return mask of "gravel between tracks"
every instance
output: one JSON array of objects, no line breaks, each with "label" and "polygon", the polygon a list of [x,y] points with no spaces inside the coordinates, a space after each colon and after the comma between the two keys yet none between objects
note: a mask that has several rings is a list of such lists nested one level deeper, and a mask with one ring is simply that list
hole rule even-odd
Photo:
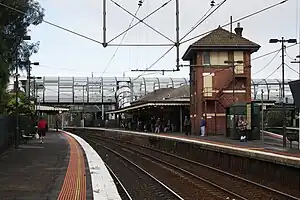
[{"label": "gravel between tracks", "polygon": [[150,159],[139,155],[125,148],[120,147],[110,143],[101,141],[96,141],[113,149],[133,161],[156,177],[167,185],[171,188],[182,197],[187,200],[189,199],[194,200],[200,199],[202,200],[225,199],[231,199],[227,193],[220,190],[206,183],[182,173],[177,170],[171,168],[162,164],[157,163]]},{"label": "gravel between tracks", "polygon": [[[133,199],[153,200],[154,199],[164,200],[175,199],[172,195],[167,192],[165,188],[164,188],[148,176],[134,166],[105,148],[91,144],[93,147],[101,157],[113,171],[122,183],[132,198]],[[124,196],[120,191],[122,200]]]},{"label": "gravel between tracks", "polygon": [[184,169],[201,177],[205,177],[206,179],[219,185],[229,190],[239,194],[244,197],[248,199],[258,200],[263,199],[282,200],[291,199],[283,196],[284,195],[277,194],[268,190],[255,185],[225,174],[206,167],[201,166],[197,164],[182,160],[173,156],[160,153],[161,152],[154,151],[146,148],[138,147],[133,145],[129,145],[133,148],[144,153],[150,154],[151,156],[160,158],[161,159],[177,166],[179,166]]},{"label": "gravel between tracks", "polygon": [[[219,172],[213,169],[209,169],[208,167],[202,166],[196,163],[185,161],[179,158],[177,158],[172,155],[167,155],[156,151],[151,149],[140,147],[136,145],[126,143],[126,147],[131,147],[136,150],[150,155],[168,162],[174,165],[179,166],[184,169],[198,176],[203,177],[208,180],[229,190],[239,194],[247,199],[268,199],[279,200],[292,199],[286,196],[271,191],[267,189],[251,183],[244,181],[232,176],[227,175],[221,172]],[[119,140],[117,143],[122,144]]]}]

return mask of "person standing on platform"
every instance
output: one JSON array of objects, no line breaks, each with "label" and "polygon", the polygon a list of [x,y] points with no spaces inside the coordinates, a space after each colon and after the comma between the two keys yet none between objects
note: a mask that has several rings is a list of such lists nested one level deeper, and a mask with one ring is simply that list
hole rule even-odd
[{"label": "person standing on platform", "polygon": [[155,133],[160,133],[161,125],[161,121],[159,117],[156,121],[155,128]]},{"label": "person standing on platform", "polygon": [[55,118],[55,122],[56,132],[58,132],[60,121],[60,117],[58,113]]},{"label": "person standing on platform", "polygon": [[201,118],[200,129],[200,136],[205,136],[206,123],[206,119],[205,121],[204,117]]},{"label": "person standing on platform", "polygon": [[38,123],[38,132],[40,140],[40,143],[43,143],[43,138],[46,134],[47,128],[48,127],[47,123],[45,119],[41,118]]},{"label": "person standing on platform", "polygon": [[189,121],[188,116],[185,116],[184,125],[184,130],[186,135],[190,135],[191,134],[190,131],[190,119]]},{"label": "person standing on platform", "polygon": [[243,142],[243,141],[246,142],[247,140],[246,134],[247,130],[247,126],[248,124],[246,120],[245,121],[243,116],[241,116],[238,122],[237,127],[238,133],[239,131],[240,141]]}]

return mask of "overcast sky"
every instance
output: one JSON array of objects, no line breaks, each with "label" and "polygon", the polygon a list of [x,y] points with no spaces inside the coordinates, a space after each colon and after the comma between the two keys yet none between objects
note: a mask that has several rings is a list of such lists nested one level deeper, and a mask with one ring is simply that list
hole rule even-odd
[{"label": "overcast sky", "polygon": [[[40,66],[34,66],[33,74],[44,76],[91,76],[92,72],[96,76],[122,76],[124,72],[126,76],[136,77],[139,73],[130,72],[131,69],[142,69],[148,67],[160,57],[170,47],[121,47],[106,71],[104,71],[117,47],[110,47],[104,48],[99,44],[43,23],[36,27],[31,27],[31,34],[33,41],[40,41],[40,51],[30,60],[40,62]],[[243,36],[261,45],[261,49],[251,57],[256,57],[280,48],[280,44],[268,44],[270,38],[299,38],[299,14],[300,6],[299,0],[290,0],[284,4],[265,12],[242,21],[241,24],[244,29]],[[102,0],[39,0],[45,11],[45,20],[49,21],[87,36],[103,42],[102,33]],[[228,22],[231,15],[236,19],[276,3],[282,0],[227,0],[227,2],[186,38],[191,37],[216,28]],[[180,35],[183,36],[203,15],[210,7],[210,0],[181,0],[180,5]],[[145,21],[174,41],[175,39],[175,0],[173,1]],[[111,1],[107,0],[107,40],[111,39],[128,27],[132,17],[116,6]],[[129,31],[123,43],[171,43],[144,25],[141,24]],[[275,54],[252,61],[254,78],[265,78],[270,74],[280,65],[281,59],[280,55],[263,71],[256,73],[262,68],[273,58]],[[168,0],[145,0],[137,16],[142,17],[148,14]],[[174,49],[151,69],[173,69],[175,65],[176,55]],[[291,58],[299,54],[299,44],[297,46],[287,49],[286,63],[298,72],[298,65],[290,64]],[[137,8],[138,0],[114,0],[134,14]],[[179,72],[166,74],[165,76],[178,77],[188,77],[188,69],[184,68]],[[180,59],[186,50],[195,40],[182,44],[180,50]],[[298,77],[297,73],[287,68],[286,70],[287,78],[293,79]],[[281,71],[279,70],[268,78],[281,78]],[[121,37],[111,43],[119,44]]]}]

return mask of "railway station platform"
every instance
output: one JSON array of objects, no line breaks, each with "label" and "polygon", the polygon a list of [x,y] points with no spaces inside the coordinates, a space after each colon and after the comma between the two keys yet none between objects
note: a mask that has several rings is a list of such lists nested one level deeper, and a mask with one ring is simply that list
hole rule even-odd
[{"label": "railway station platform", "polygon": [[[203,137],[197,136],[187,136],[182,133],[160,133],[158,134],[146,132],[141,132],[118,129],[111,129],[91,127],[85,127],[83,131],[96,131],[103,132],[108,135],[112,137],[119,137],[119,135],[130,135],[135,136],[138,138],[151,138],[155,137],[159,140],[161,139],[160,143],[163,143],[163,140],[176,141],[177,143],[194,144],[199,146],[208,151],[220,152],[240,156],[247,157],[252,159],[256,159],[264,161],[268,161],[274,163],[279,163],[285,165],[299,168],[300,164],[300,151],[297,149],[298,145],[293,145],[293,149],[287,148],[282,148],[282,142],[278,136],[278,135],[266,132],[265,131],[264,138],[265,140],[263,144],[261,141],[255,141],[241,142],[237,140],[231,140],[222,136],[207,136]],[[69,127],[68,130],[72,132],[72,131],[81,130],[83,128],[77,127]]]},{"label": "railway station platform", "polygon": [[44,139],[44,143],[40,144],[39,140],[31,140],[26,144],[19,145],[19,149],[12,148],[0,155],[0,199],[31,200],[72,200],[70,199],[84,200],[121,199],[113,180],[100,157],[83,139],[70,133],[64,132],[48,132]]},{"label": "railway station platform", "polygon": [[164,133],[160,134],[162,135],[181,138],[190,139],[197,141],[207,142],[213,144],[229,147],[233,147],[242,149],[246,149],[259,151],[273,153],[280,155],[284,155],[294,157],[299,157],[300,159],[300,152],[298,149],[298,144],[294,143],[293,142],[292,148],[288,147],[290,146],[288,143],[286,148],[283,148],[282,136],[272,133],[268,132],[264,132],[264,143],[260,140],[250,140],[245,142],[241,142],[238,140],[233,140],[220,135],[214,136],[207,136],[203,137],[191,135],[192,136],[186,136],[185,134],[179,133]]}]

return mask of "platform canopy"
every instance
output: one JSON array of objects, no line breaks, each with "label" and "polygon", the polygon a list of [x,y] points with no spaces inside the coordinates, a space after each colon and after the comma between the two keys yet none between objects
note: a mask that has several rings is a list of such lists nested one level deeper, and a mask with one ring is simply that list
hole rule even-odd
[{"label": "platform canopy", "polygon": [[69,111],[69,108],[63,108],[57,107],[47,106],[39,105],[41,106],[37,106],[36,110],[39,111],[46,112],[50,112],[48,111],[53,112],[65,112]]}]

